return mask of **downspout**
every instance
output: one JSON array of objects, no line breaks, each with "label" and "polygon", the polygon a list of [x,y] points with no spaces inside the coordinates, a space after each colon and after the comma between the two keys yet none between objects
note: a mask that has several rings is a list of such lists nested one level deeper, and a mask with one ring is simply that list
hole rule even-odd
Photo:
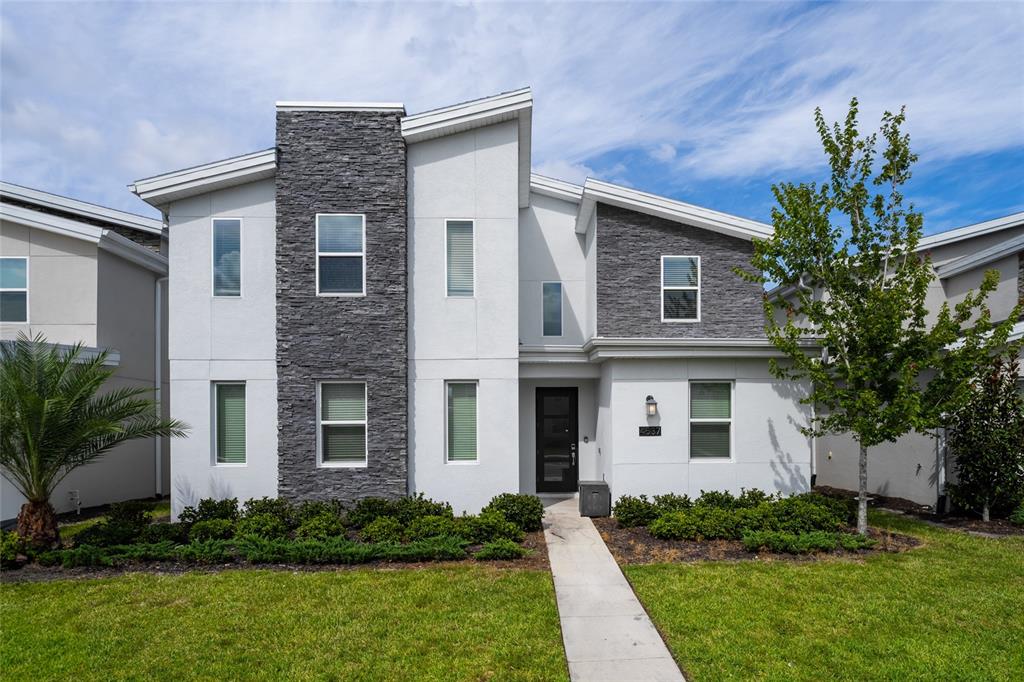
[{"label": "downspout", "polygon": [[[167,281],[167,277],[162,277],[155,280],[154,299],[154,333],[154,401],[156,406],[157,414],[162,417],[162,353],[163,349],[162,338],[162,303],[163,283]],[[155,486],[155,494],[158,498],[163,496],[162,457],[162,437],[158,436],[154,438]]]}]

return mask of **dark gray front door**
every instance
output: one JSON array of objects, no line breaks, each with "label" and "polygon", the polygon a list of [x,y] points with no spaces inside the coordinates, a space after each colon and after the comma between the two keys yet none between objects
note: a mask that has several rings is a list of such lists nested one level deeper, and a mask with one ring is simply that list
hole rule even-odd
[{"label": "dark gray front door", "polygon": [[577,453],[578,431],[578,397],[576,388],[536,388],[537,492],[575,492],[578,488],[578,466]]}]

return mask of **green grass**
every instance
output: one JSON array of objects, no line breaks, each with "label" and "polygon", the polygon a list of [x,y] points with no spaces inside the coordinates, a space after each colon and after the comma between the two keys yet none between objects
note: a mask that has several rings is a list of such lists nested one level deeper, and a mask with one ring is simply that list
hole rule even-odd
[{"label": "green grass", "polygon": [[931,527],[913,520],[880,513],[872,515],[872,524],[923,538],[927,545],[901,554],[876,555],[860,561],[698,563],[625,567],[626,574],[690,680],[907,680],[930,679],[969,680],[1024,680],[1024,538],[986,539]]},{"label": "green grass", "polygon": [[[106,519],[106,515],[99,515],[80,521],[67,522],[60,524],[59,529],[61,540],[69,540],[73,538],[84,530]],[[165,521],[169,519],[170,515],[170,501],[161,501],[153,504],[152,511],[152,516],[153,520]]]},{"label": "green grass", "polygon": [[133,574],[117,578],[0,585],[1,669],[5,680],[242,679],[394,680],[559,680],[567,678],[551,578],[547,572],[476,567],[411,570],[358,570],[302,573],[236,570],[213,574],[192,573],[175,576]]}]

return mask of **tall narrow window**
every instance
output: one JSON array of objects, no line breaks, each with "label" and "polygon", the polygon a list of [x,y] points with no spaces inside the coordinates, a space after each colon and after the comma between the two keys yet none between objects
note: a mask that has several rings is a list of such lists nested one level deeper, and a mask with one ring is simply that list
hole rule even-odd
[{"label": "tall narrow window", "polygon": [[365,294],[365,216],[352,214],[317,214],[316,219],[317,284],[317,294],[328,296],[356,296]]},{"label": "tall narrow window", "polygon": [[543,282],[542,287],[543,309],[543,337],[562,337],[562,284],[558,282]]},{"label": "tall narrow window", "polygon": [[241,293],[241,221],[237,219],[213,219],[213,295],[219,297],[238,297]]},{"label": "tall narrow window", "polygon": [[449,462],[471,462],[477,460],[477,382],[450,382],[446,384],[447,396],[447,458]]},{"label": "tall narrow window", "polygon": [[214,383],[215,411],[216,459],[217,464],[246,464],[246,387],[244,383]]},{"label": "tall narrow window", "polygon": [[320,463],[325,466],[361,466],[367,463],[367,426],[366,383],[353,383],[321,382],[320,387],[320,431],[319,435]]},{"label": "tall narrow window", "polygon": [[0,259],[0,322],[23,323],[28,322],[28,259],[24,257],[5,257]]},{"label": "tall narrow window", "polygon": [[662,256],[662,322],[684,322],[700,320],[700,258],[696,256]]},{"label": "tall narrow window", "polygon": [[729,458],[731,454],[732,413],[731,408],[732,386],[731,382],[690,382],[690,458]]},{"label": "tall narrow window", "polygon": [[446,223],[446,268],[447,284],[446,288],[447,296],[454,297],[470,297],[474,296],[475,277],[474,272],[474,221],[450,220]]}]

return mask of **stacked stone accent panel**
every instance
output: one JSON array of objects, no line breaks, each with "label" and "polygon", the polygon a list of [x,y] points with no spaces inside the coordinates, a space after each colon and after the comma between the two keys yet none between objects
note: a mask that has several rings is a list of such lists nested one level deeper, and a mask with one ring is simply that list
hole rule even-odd
[{"label": "stacked stone accent panel", "polygon": [[[600,203],[597,207],[597,313],[596,334],[601,337],[736,338],[764,337],[763,291],[760,285],[743,280],[733,270],[737,267],[749,270],[753,248],[751,242],[695,227]],[[661,322],[661,259],[663,255],[701,256],[701,322]]]},{"label": "stacked stone accent panel", "polygon": [[[407,492],[407,264],[406,147],[400,132],[400,112],[277,112],[278,170],[276,176],[277,360],[279,436],[279,495],[293,499],[341,499],[350,501],[369,496],[398,497]],[[368,454],[366,468],[317,467],[316,382],[331,379],[367,382]],[[357,213],[366,215],[365,245],[366,297],[317,297],[316,289],[315,217],[317,213]]]}]

